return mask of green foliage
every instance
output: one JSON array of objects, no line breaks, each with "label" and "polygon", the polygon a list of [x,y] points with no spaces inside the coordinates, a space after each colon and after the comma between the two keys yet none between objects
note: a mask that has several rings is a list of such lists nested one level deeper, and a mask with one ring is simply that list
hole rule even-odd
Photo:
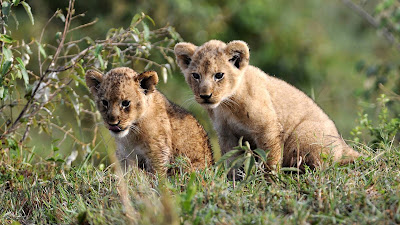
[{"label": "green foliage", "polygon": [[[364,84],[363,97],[367,102],[379,97],[382,93],[386,94],[388,98],[394,100],[389,104],[385,106],[385,110],[388,110],[395,114],[400,114],[400,108],[398,104],[391,104],[394,102],[398,102],[400,90],[400,65],[396,59],[396,61],[388,60],[384,60],[376,62],[368,62],[362,60],[357,63],[356,67],[357,71],[366,77]],[[373,5],[375,10],[371,13],[361,8],[359,9],[364,17],[369,19],[370,23],[378,29],[379,29],[383,37],[400,53],[400,5],[398,1],[386,0],[373,2]]]},{"label": "green foliage", "polygon": [[25,154],[22,158],[8,159],[5,154],[0,154],[0,223],[7,224],[14,222],[24,224],[30,223],[75,224],[127,224],[132,222],[121,199],[127,197],[137,213],[133,220],[138,224],[293,224],[370,224],[394,224],[399,223],[400,182],[399,178],[400,148],[387,146],[381,150],[380,158],[373,157],[340,167],[334,165],[313,171],[307,170],[300,176],[295,173],[280,173],[276,175],[277,179],[272,183],[264,179],[251,179],[240,181],[229,181],[217,167],[210,167],[198,172],[179,174],[170,177],[165,181],[150,176],[141,170],[132,167],[123,175],[128,191],[126,196],[119,189],[123,184],[120,177],[115,174],[110,167],[102,168],[95,166],[91,163],[78,165],[67,170],[50,162],[35,164],[27,163],[29,155]]},{"label": "green foliage", "polygon": [[[0,59],[0,131],[1,149],[12,150],[10,154],[22,148],[29,148],[27,144],[31,138],[31,130],[39,131],[33,135],[41,134],[41,138],[46,137],[51,138],[51,156],[46,159],[56,162],[64,162],[63,156],[57,152],[67,141],[74,151],[79,150],[85,158],[89,150],[99,145],[96,143],[99,117],[94,103],[89,96],[84,80],[85,70],[90,69],[96,69],[105,72],[117,66],[128,66],[140,71],[144,69],[158,68],[165,82],[174,67],[174,61],[171,56],[174,43],[180,38],[173,28],[167,26],[156,29],[151,29],[146,22],[155,23],[149,16],[142,13],[134,16],[130,25],[126,28],[110,28],[104,38],[95,40],[89,36],[80,36],[75,33],[95,23],[97,20],[83,24],[76,24],[73,20],[80,17],[84,14],[76,14],[73,0],[65,11],[58,9],[43,27],[40,37],[32,37],[29,43],[14,37],[14,32],[18,28],[9,26],[8,17],[12,14],[18,26],[18,20],[13,10],[23,6],[33,26],[34,18],[31,8],[27,2],[4,0],[2,4],[1,18],[3,22],[0,36],[2,53]],[[61,29],[54,34],[47,30],[47,26],[57,22],[56,18],[60,19],[64,25]],[[88,116],[92,125],[90,130],[85,132],[83,125],[87,124]],[[65,120],[62,111],[67,111],[73,117]],[[158,59],[157,62],[150,60],[150,56]],[[43,38],[44,36],[55,37],[54,39]],[[61,140],[56,144],[53,140]]]},{"label": "green foliage", "polygon": [[394,0],[385,0],[378,2],[378,3],[375,8],[375,12],[374,13],[378,20],[379,20],[379,24],[381,28],[389,30],[391,32],[396,36],[397,40],[399,40],[400,34],[400,10],[399,6],[400,6],[399,2]]},{"label": "green foliage", "polygon": [[[78,1],[82,8],[65,7],[65,1],[36,1],[3,0],[1,12],[0,99],[0,224],[125,224],[134,222],[138,224],[354,224],[400,224],[399,136],[399,67],[395,56],[388,56],[388,46],[376,44],[363,23],[354,20],[336,2],[302,1],[188,1]],[[165,82],[175,67],[171,49],[180,36],[172,26],[154,27],[155,21],[145,14],[136,14],[132,9],[144,10],[157,21],[170,22],[189,41],[199,44],[212,38],[225,40],[244,39],[252,48],[251,62],[271,74],[279,76],[308,91],[310,86],[315,86],[316,100],[319,104],[318,92],[329,88],[328,98],[335,98],[341,101],[329,101],[322,108],[345,114],[338,123],[352,121],[348,112],[354,112],[354,106],[342,107],[352,93],[345,91],[360,81],[350,70],[355,59],[364,58],[357,66],[357,70],[365,84],[359,91],[367,102],[380,96],[377,104],[363,104],[369,106],[360,115],[360,125],[353,130],[356,146],[378,154],[342,167],[335,165],[313,171],[308,170],[302,175],[284,172],[297,170],[283,167],[272,182],[264,178],[264,164],[269,152],[259,149],[251,149],[248,143],[241,144],[219,160],[217,165],[195,173],[187,173],[186,159],[179,159],[169,167],[179,172],[163,181],[133,167],[122,176],[114,172],[106,159],[100,157],[97,151],[108,139],[98,135],[100,117],[84,83],[85,70],[93,68],[104,72],[115,66],[130,66],[139,71],[156,67]],[[389,32],[398,41],[398,1],[381,0],[371,15],[378,21],[380,32]],[[179,104],[186,100],[183,76],[175,76],[167,85],[160,84]],[[227,181],[226,174],[232,169],[243,169],[243,181]],[[47,153],[36,154],[44,149],[34,146],[42,142],[49,143]],[[46,24],[49,9],[60,8]],[[126,201],[132,204],[135,217],[131,217]],[[83,154],[82,160],[70,165],[76,159],[78,152]],[[100,15],[98,24],[87,21]],[[31,22],[18,22],[24,16]],[[85,12],[89,16],[84,18],[79,12]],[[69,154],[67,158],[61,154],[63,150]],[[376,120],[371,110],[377,110]],[[40,14],[35,7],[42,6]],[[122,191],[125,182],[127,192]],[[374,49],[378,52],[365,54]],[[86,3],[90,8],[82,9]]]},{"label": "green foliage", "polygon": [[359,125],[356,126],[351,133],[354,137],[354,141],[357,143],[368,140],[367,146],[374,152],[378,150],[383,149],[394,144],[398,146],[399,141],[400,129],[400,114],[397,116],[393,116],[389,114],[389,110],[387,106],[390,100],[386,95],[382,94],[377,100],[379,109],[378,116],[379,120],[375,123],[370,119],[368,114],[363,112],[359,113]]},{"label": "green foliage", "polygon": [[223,166],[221,167],[225,172],[225,177],[230,170],[236,170],[242,167],[245,174],[244,180],[249,180],[258,178],[265,175],[266,173],[264,166],[267,161],[268,153],[269,152],[261,149],[256,149],[252,150],[250,146],[249,142],[246,141],[243,146],[243,137],[241,137],[238,142],[238,146],[232,150],[226,153],[220,158],[216,164],[216,166]]}]

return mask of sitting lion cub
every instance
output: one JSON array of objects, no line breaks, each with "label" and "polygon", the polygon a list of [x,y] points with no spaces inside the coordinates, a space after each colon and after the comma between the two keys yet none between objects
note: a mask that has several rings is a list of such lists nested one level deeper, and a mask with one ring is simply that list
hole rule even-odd
[{"label": "sitting lion cub", "polygon": [[172,103],[154,87],[158,82],[157,72],[150,71],[139,74],[127,67],[119,67],[111,70],[105,75],[93,70],[86,71],[86,83],[93,95],[106,126],[115,138],[117,145],[117,155],[120,160],[126,160],[130,165],[133,160],[138,160],[138,165],[149,171],[165,175],[167,171],[166,165],[172,161],[178,155],[187,157],[190,161],[193,169],[200,169],[212,164],[213,159],[208,137],[204,129],[190,113]]},{"label": "sitting lion cub", "polygon": [[270,150],[267,165],[272,170],[278,165],[285,167],[292,166],[298,166],[303,170],[303,163],[313,168],[321,164],[321,153],[330,156],[335,162],[346,163],[350,162],[361,155],[346,144],[338,133],[335,125],[321,109],[305,94],[282,80],[269,76],[259,69],[249,64],[249,49],[246,43],[242,41],[233,41],[227,44],[217,40],[212,40],[198,47],[192,44],[183,42],[176,45],[174,50],[178,64],[184,74],[186,81],[194,93],[196,101],[206,108],[218,133],[221,150],[224,154],[238,144],[238,139],[242,136],[251,144],[252,148],[260,148],[266,150]]}]

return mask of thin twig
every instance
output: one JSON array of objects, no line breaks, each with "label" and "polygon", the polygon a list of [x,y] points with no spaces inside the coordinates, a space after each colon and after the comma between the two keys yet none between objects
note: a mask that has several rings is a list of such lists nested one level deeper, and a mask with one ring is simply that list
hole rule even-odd
[{"label": "thin twig", "polygon": [[[342,0],[343,3],[358,14],[376,29],[380,29],[380,25],[378,21],[367,12],[361,7],[350,0]],[[389,42],[391,44],[395,45],[395,46],[400,52],[400,43],[397,43],[396,40],[395,36],[386,28],[381,28],[382,31],[384,36]]]},{"label": "thin twig", "polygon": [[[31,97],[28,100],[24,107],[21,111],[17,118],[8,130],[3,133],[0,137],[0,139],[1,139],[8,134],[13,131],[16,130],[16,127],[19,127],[20,120],[24,115],[27,111],[29,107],[30,107],[35,95],[37,92],[41,84],[46,76],[50,71],[49,70],[50,68],[57,59],[58,55],[59,55],[65,39],[66,38],[66,34],[70,24],[70,20],[73,12],[74,0],[70,0],[69,5],[69,7],[67,17],[65,21],[64,30],[62,37],[56,52],[54,55],[52,60],[48,67],[48,68],[45,73],[41,74],[40,73],[40,78],[37,85],[32,93]],[[52,19],[55,16],[53,15]]]},{"label": "thin twig", "polygon": [[72,17],[71,20],[71,21],[80,17],[84,17],[86,13],[86,12],[82,13],[81,13]]},{"label": "thin twig", "polygon": [[40,46],[38,46],[38,53],[39,69],[39,73],[41,76],[42,72],[42,68],[41,57],[40,48],[42,41],[44,33],[47,27],[53,19],[59,12],[60,11],[56,11],[50,18],[45,25],[42,30],[39,40],[39,42],[38,42]]},{"label": "thin twig", "polygon": [[151,63],[161,68],[165,67],[164,66],[155,62],[144,58],[132,56],[127,56],[125,57],[130,58],[136,60],[143,61],[149,63]]},{"label": "thin twig", "polygon": [[64,44],[68,46],[69,45],[79,43],[83,41],[87,40],[87,37],[85,37],[77,40],[73,40],[66,43]]},{"label": "thin twig", "polygon": [[33,118],[32,116],[29,120],[29,122],[27,123],[25,131],[22,137],[19,142],[21,145],[25,140],[26,138],[29,133]]},{"label": "thin twig", "polygon": [[70,133],[72,131],[70,130],[68,131],[64,129],[64,128],[57,125],[58,124],[51,123],[49,123],[53,126],[66,134],[71,137],[74,141],[83,146],[87,146],[88,144],[89,143],[84,143],[81,141],[76,137]]},{"label": "thin twig", "polygon": [[97,17],[94,21],[84,24],[74,28],[67,31],[67,33],[69,33],[82,28],[90,26],[94,24],[98,21]]},{"label": "thin twig", "polygon": [[35,43],[35,40],[32,39],[29,43],[26,44],[25,42],[25,45],[20,45],[19,41],[18,40],[17,45],[9,47],[11,48],[9,49],[17,49],[24,46],[29,46]]}]

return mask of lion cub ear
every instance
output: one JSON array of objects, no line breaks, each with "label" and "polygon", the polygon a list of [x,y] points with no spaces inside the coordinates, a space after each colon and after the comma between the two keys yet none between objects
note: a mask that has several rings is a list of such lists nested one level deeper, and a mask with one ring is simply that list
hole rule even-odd
[{"label": "lion cub ear", "polygon": [[175,45],[174,52],[176,56],[176,59],[177,63],[181,69],[182,71],[186,69],[187,69],[190,64],[192,59],[191,59],[197,47],[194,44],[186,42],[182,42]]},{"label": "lion cub ear", "polygon": [[101,83],[103,80],[103,74],[100,73],[100,72],[93,70],[88,70],[86,73],[85,77],[86,83],[93,96],[97,96],[99,87]]},{"label": "lion cub ear", "polygon": [[154,92],[156,84],[158,83],[158,74],[154,71],[146,71],[137,76],[137,79],[139,83],[141,88],[145,90],[145,94],[151,93]]},{"label": "lion cub ear", "polygon": [[229,61],[237,68],[241,70],[247,66],[249,62],[250,53],[248,52],[250,51],[246,42],[240,41],[233,41],[228,43],[226,47],[225,52],[229,57]]}]

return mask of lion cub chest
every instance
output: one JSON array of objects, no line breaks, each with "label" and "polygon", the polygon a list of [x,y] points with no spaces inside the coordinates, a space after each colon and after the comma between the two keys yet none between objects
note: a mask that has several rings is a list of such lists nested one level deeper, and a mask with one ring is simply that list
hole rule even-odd
[{"label": "lion cub chest", "polygon": [[151,166],[148,156],[150,150],[149,148],[145,146],[145,143],[137,141],[137,138],[130,135],[130,138],[116,138],[117,149],[116,152],[119,159],[124,162],[128,165],[131,165],[132,163],[136,164],[140,167],[144,168],[148,170],[152,167]]},{"label": "lion cub chest", "polygon": [[249,142],[252,148],[255,148],[254,132],[247,122],[245,121],[250,118],[243,118],[239,115],[235,113],[230,109],[216,108],[213,112],[212,120],[215,128],[219,134],[223,134],[227,136],[232,135],[237,139],[243,136],[243,140]]}]

